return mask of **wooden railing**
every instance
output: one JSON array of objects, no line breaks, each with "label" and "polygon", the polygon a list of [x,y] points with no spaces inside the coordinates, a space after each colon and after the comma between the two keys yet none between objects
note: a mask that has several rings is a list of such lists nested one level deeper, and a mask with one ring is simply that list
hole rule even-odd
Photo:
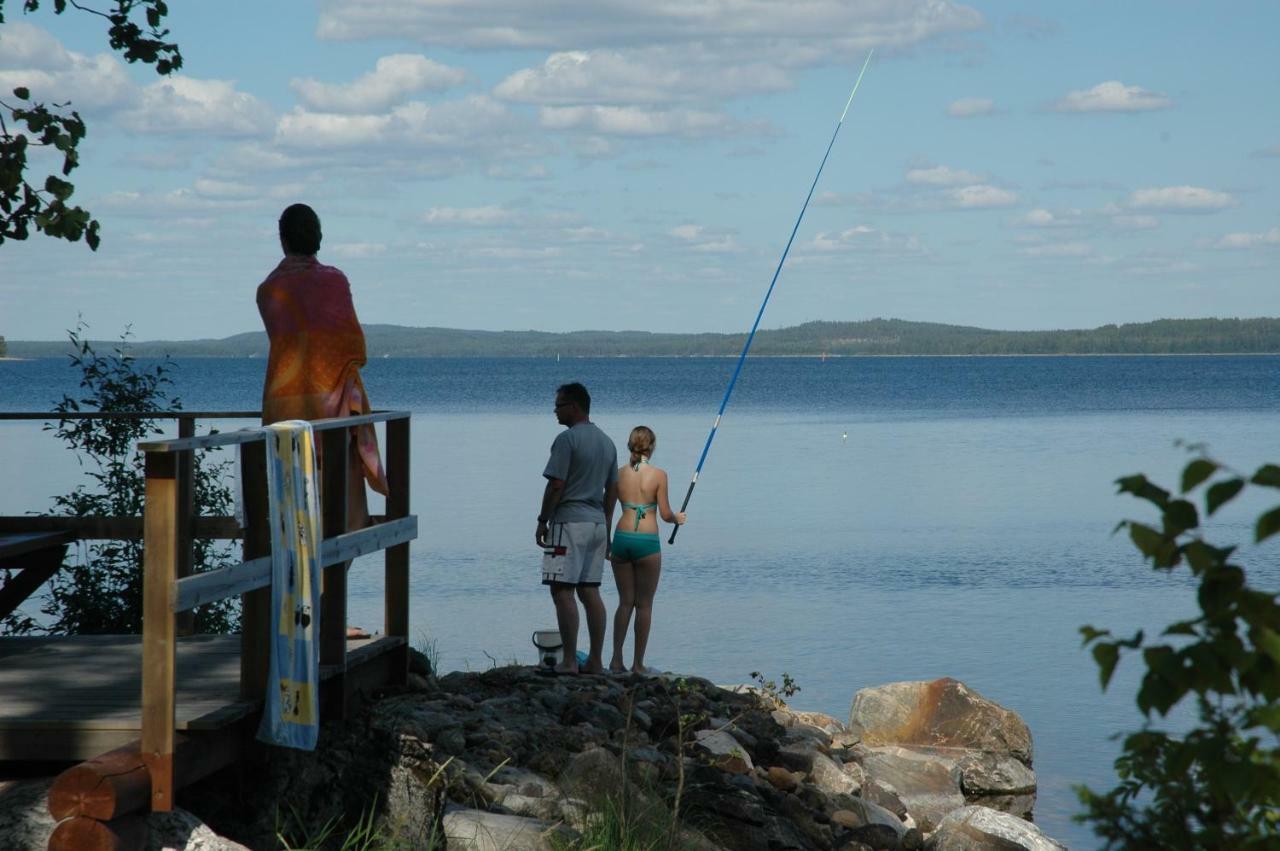
[{"label": "wooden railing", "polygon": [[[141,753],[151,777],[151,810],[166,811],[173,807],[177,614],[236,595],[241,595],[241,696],[259,700],[266,692],[270,653],[271,566],[264,430],[257,429],[138,443],[145,455],[144,570]],[[321,551],[322,583],[320,622],[320,664],[345,675],[347,610],[346,569],[351,559],[380,550],[385,550],[385,635],[408,641],[409,542],[417,536],[417,519],[409,513],[410,421],[408,412],[383,412],[368,415],[313,421],[324,459],[321,489],[324,538]],[[180,574],[184,511],[193,451],[239,445],[244,502],[243,561],[235,565],[193,575]],[[385,518],[363,529],[348,531],[347,479],[350,427],[386,422],[386,469],[389,488]],[[343,714],[345,690],[340,687],[336,710]]]}]

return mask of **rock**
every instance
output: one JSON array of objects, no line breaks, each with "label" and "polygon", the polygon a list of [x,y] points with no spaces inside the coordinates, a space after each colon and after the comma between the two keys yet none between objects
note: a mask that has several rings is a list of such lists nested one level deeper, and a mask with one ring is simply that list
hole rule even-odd
[{"label": "rock", "polygon": [[1015,758],[994,753],[973,751],[965,754],[958,761],[963,791],[969,796],[986,795],[1022,795],[1034,793],[1037,787],[1035,773]]},{"label": "rock", "polygon": [[865,770],[856,762],[849,761],[844,763],[841,767],[841,771],[849,777],[855,788],[854,794],[857,794],[866,781]]},{"label": "rock", "polygon": [[896,851],[899,847],[902,835],[897,832],[890,826],[876,823],[864,825],[854,829],[850,833],[852,839],[878,851]]},{"label": "rock", "polygon": [[845,812],[851,812],[856,818],[857,826],[876,824],[891,828],[897,836],[902,836],[907,829],[896,815],[888,810],[864,799],[853,798],[846,801]]},{"label": "rock", "polygon": [[218,835],[193,814],[181,809],[175,809],[169,812],[151,813],[147,818],[149,835],[146,847],[148,851],[250,851],[247,847]]},{"label": "rock", "polygon": [[563,770],[559,778],[559,785],[568,794],[588,800],[595,800],[605,797],[619,795],[622,787],[623,777],[620,760],[607,750],[599,747],[592,747],[573,756]]},{"label": "rock", "polygon": [[1011,755],[1028,767],[1032,766],[1033,751],[1031,735],[1028,727],[1018,714],[982,697],[957,680],[944,678],[933,681],[902,682],[861,690],[855,696],[851,706],[848,727],[868,745],[913,745],[967,748]]},{"label": "rock", "polygon": [[792,772],[780,766],[770,766],[767,772],[767,779],[774,788],[785,792],[792,791],[798,787],[803,779],[804,775],[798,772]]},{"label": "rock", "polygon": [[964,806],[965,800],[960,788],[959,770],[954,761],[936,755],[899,747],[885,747],[871,748],[861,745],[855,750],[869,781],[889,784],[924,832],[931,831],[951,810]]},{"label": "rock", "polygon": [[814,758],[822,753],[821,747],[815,742],[808,738],[788,743],[779,748],[777,754],[777,760],[790,769],[807,773],[811,770]]},{"label": "rock", "polygon": [[841,766],[837,764],[828,756],[819,753],[814,755],[809,776],[810,781],[823,791],[836,794],[855,794],[859,791],[860,785],[853,777],[843,771]]},{"label": "rock", "polygon": [[502,807],[510,813],[516,815],[551,821],[562,819],[563,815],[557,799],[546,797],[531,797],[516,793],[510,793],[503,797],[501,803]]},{"label": "rock", "polygon": [[1004,812],[1020,818],[1030,819],[1036,800],[1036,794],[1000,795],[978,796],[969,799],[968,803],[979,805]]},{"label": "rock", "polygon": [[4,846],[16,849],[45,849],[56,823],[47,810],[47,798],[52,779],[28,781],[0,781],[0,837],[4,837]]},{"label": "rock", "polygon": [[863,786],[861,796],[866,800],[885,808],[904,821],[908,813],[907,807],[892,785],[879,779],[870,779]]},{"label": "rock", "polygon": [[1066,846],[1046,836],[1033,824],[1011,815],[984,807],[971,805],[953,811],[945,817],[924,846],[931,851],[1065,851]]},{"label": "rock", "polygon": [[528,797],[538,797],[557,798],[561,795],[561,791],[557,784],[537,773],[514,766],[507,765],[500,768],[494,772],[491,779],[493,783],[511,786],[516,793]]},{"label": "rock", "polygon": [[728,732],[721,730],[702,730],[696,732],[694,746],[696,750],[710,757],[712,764],[725,771],[737,774],[753,771],[754,765],[750,756],[739,742]]},{"label": "rock", "polygon": [[512,849],[526,849],[530,851],[552,851],[553,846],[549,837],[556,835],[570,840],[574,834],[562,826],[557,826],[541,820],[510,815],[458,808],[449,810],[444,817],[444,829],[450,851],[508,851]]}]

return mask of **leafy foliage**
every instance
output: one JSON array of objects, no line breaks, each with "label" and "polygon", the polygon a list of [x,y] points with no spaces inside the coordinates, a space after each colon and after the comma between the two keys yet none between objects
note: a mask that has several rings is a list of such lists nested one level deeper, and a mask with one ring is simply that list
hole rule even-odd
[{"label": "leafy foliage", "polygon": [[[88,129],[77,111],[69,110],[70,104],[33,101],[28,87],[13,88],[11,101],[0,99],[0,239],[26,240],[32,229],[73,242],[83,239],[95,251],[100,241],[99,224],[86,209],[70,203],[76,187],[66,179],[79,164],[79,147]],[[108,24],[107,36],[111,48],[121,53],[127,61],[154,65],[158,74],[167,75],[183,66],[178,46],[166,40],[170,32],[161,26],[168,10],[165,0],[117,0],[110,11],[95,10],[72,0],[52,0],[53,11],[60,15],[69,7],[104,18]],[[29,155],[33,149],[54,152],[62,159],[58,173],[28,180]],[[23,0],[22,9],[27,13],[38,11],[40,0]],[[4,23],[5,0],[0,0],[0,26]]]},{"label": "leafy foliage", "polygon": [[[75,557],[49,581],[49,595],[41,609],[49,618],[47,632],[73,634],[128,634],[142,631],[142,540],[108,540],[83,543],[79,565]],[[54,425],[47,425],[76,455],[90,482],[52,500],[55,515],[120,517],[141,516],[144,505],[145,481],[142,456],[133,449],[137,441],[162,433],[156,419],[111,417],[73,418],[65,416]],[[64,396],[54,410],[63,415],[86,411],[154,413],[181,409],[181,401],[170,397],[172,362],[167,360],[142,368],[127,351],[127,331],[112,354],[100,356],[82,336],[83,325],[69,333],[77,352],[71,363],[81,374],[79,397]],[[198,514],[228,515],[233,497],[223,481],[228,462],[214,462],[196,455],[193,497]],[[234,602],[228,599],[196,610],[196,629],[200,632],[229,632],[237,628],[238,616]],[[197,571],[220,567],[235,561],[228,543],[198,538],[194,544],[194,564]],[[29,632],[38,629],[30,619],[13,619],[5,625],[9,632]]]},{"label": "leafy foliage", "polygon": [[[1114,638],[1109,631],[1088,626],[1080,628],[1097,664],[1105,690],[1122,655],[1140,651],[1146,670],[1135,701],[1150,721],[1153,712],[1164,717],[1185,699],[1195,700],[1199,722],[1181,737],[1147,727],[1126,737],[1115,768],[1121,783],[1104,794],[1079,786],[1077,792],[1087,811],[1077,818],[1089,823],[1110,849],[1188,848],[1280,849],[1280,605],[1277,595],[1249,587],[1244,569],[1236,563],[1237,547],[1212,545],[1202,536],[1202,517],[1191,495],[1201,492],[1205,517],[1212,516],[1249,486],[1280,489],[1280,466],[1266,464],[1249,477],[1234,471],[1195,448],[1199,456],[1185,466],[1178,495],[1137,474],[1116,480],[1120,490],[1152,504],[1161,513],[1158,525],[1126,520],[1119,525],[1156,570],[1171,571],[1185,566],[1197,581],[1200,616],[1168,625],[1157,642],[1145,642],[1141,630],[1130,638]],[[1254,541],[1260,544],[1280,532],[1280,506],[1263,513],[1254,526]]]}]

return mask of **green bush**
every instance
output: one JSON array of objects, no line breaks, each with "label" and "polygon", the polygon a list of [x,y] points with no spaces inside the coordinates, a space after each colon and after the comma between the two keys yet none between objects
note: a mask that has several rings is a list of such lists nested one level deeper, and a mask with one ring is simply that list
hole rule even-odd
[{"label": "green bush", "polygon": [[[51,578],[41,610],[49,619],[42,627],[29,617],[12,616],[0,624],[0,631],[12,633],[47,632],[57,634],[133,634],[142,631],[143,542],[139,540],[97,540],[70,549],[68,563]],[[45,425],[75,454],[90,482],[53,499],[53,514],[64,516],[138,517],[143,514],[145,486],[142,455],[135,450],[137,441],[163,433],[157,419],[62,418],[54,425]],[[140,366],[127,351],[128,331],[110,354],[100,356],[82,336],[83,324],[68,333],[75,352],[70,361],[80,373],[80,391],[75,397],[67,395],[53,408],[60,415],[87,411],[157,413],[182,409],[180,400],[169,395],[173,362],[167,358],[149,367]],[[193,497],[198,515],[226,515],[231,512],[232,494],[224,482],[229,462],[217,462],[196,453]],[[226,600],[196,609],[197,632],[230,632],[238,629],[238,602]],[[195,571],[212,569],[239,561],[227,542],[198,539],[194,542]]]},{"label": "green bush", "polygon": [[[1076,818],[1090,825],[1108,849],[1279,849],[1280,845],[1280,612],[1277,595],[1250,587],[1235,546],[1216,546],[1203,538],[1201,515],[1191,497],[1196,493],[1203,498],[1204,516],[1212,515],[1250,486],[1280,489],[1280,465],[1266,464],[1247,477],[1202,454],[1202,447],[1192,447],[1198,456],[1185,467],[1177,497],[1138,474],[1116,480],[1120,491],[1152,503],[1161,513],[1158,526],[1126,520],[1119,525],[1156,570],[1172,571],[1184,566],[1197,581],[1198,616],[1166,626],[1159,641],[1145,642],[1142,631],[1127,639],[1114,639],[1109,631],[1087,626],[1080,629],[1097,663],[1105,690],[1121,657],[1139,651],[1146,668],[1135,702],[1148,720],[1145,728],[1127,736],[1115,765],[1120,784],[1104,794],[1079,786],[1077,791],[1086,811]],[[1152,713],[1163,717],[1185,700],[1194,700],[1198,721],[1183,734],[1175,735],[1152,728]],[[1280,531],[1279,505],[1263,513],[1256,521],[1253,538],[1259,545]]]}]

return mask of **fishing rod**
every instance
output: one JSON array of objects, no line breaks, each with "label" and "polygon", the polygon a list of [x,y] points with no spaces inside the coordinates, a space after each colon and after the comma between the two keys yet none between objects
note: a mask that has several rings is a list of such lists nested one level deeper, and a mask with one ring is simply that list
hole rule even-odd
[{"label": "fishing rod", "polygon": [[[686,510],[713,441],[765,310],[822,172],[851,104],[873,55],[873,49],[868,54],[860,71],[814,178],[807,196],[801,209],[745,343],[702,451],[679,512]],[[673,544],[680,526],[676,526],[672,531],[668,543]]]}]

